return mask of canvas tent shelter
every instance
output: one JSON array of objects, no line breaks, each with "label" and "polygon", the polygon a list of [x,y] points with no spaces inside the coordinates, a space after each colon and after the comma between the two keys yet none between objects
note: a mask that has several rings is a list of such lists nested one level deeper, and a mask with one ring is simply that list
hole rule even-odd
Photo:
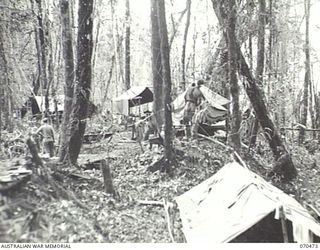
[{"label": "canvas tent shelter", "polygon": [[117,97],[113,99],[113,112],[118,114],[129,115],[129,108],[136,106],[137,106],[148,103],[153,101],[153,94],[149,87],[143,86],[136,86],[132,87],[128,90]]},{"label": "canvas tent shelter", "polygon": [[[228,112],[224,105],[228,104],[230,101],[222,96],[214,92],[207,87],[202,85],[200,89],[205,99],[207,105],[202,109],[201,114],[203,117],[203,123],[212,124],[219,121],[223,120],[226,116]],[[185,91],[177,97],[172,103],[173,111],[172,115],[173,123],[176,126],[180,125],[183,118],[184,109],[186,104],[185,97],[186,91]]]},{"label": "canvas tent shelter", "polygon": [[[251,231],[259,223],[269,216],[274,223],[271,228],[275,231],[275,225],[279,224],[279,208],[282,207],[287,223],[290,222],[292,229],[287,231],[291,233],[292,241],[302,243],[318,241],[320,234],[320,224],[309,214],[307,210],[294,199],[269,183],[259,176],[235,162],[226,165],[211,177],[180,196],[176,198],[178,205],[183,226],[183,230],[188,243],[211,243],[242,242],[236,239]],[[282,236],[280,232],[280,239],[267,241],[268,242],[280,242]],[[260,242],[257,238],[255,242]]]}]

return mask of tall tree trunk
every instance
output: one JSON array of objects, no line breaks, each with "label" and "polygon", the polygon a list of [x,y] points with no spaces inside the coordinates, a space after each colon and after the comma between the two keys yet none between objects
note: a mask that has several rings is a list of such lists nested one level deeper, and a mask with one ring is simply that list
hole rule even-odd
[{"label": "tall tree trunk", "polygon": [[249,42],[248,46],[249,52],[249,64],[251,71],[253,68],[253,51],[252,44],[253,36],[251,33],[249,36]]},{"label": "tall tree trunk", "polygon": [[48,112],[49,104],[48,98],[46,94],[47,92],[48,85],[47,68],[47,54],[46,50],[47,46],[45,39],[45,27],[44,22],[45,22],[43,14],[42,1],[43,0],[34,0],[37,4],[38,12],[37,16],[38,24],[38,37],[39,47],[40,57],[39,55],[41,71],[40,74],[40,79],[42,87],[42,91],[41,95],[45,95],[46,96],[45,101],[45,107],[46,113]]},{"label": "tall tree trunk", "polygon": [[[315,94],[315,98],[314,96],[315,100],[315,120],[316,128],[319,128],[320,126],[320,93],[318,92],[316,93]],[[318,133],[318,137],[317,138],[318,142],[320,142],[320,133]]]},{"label": "tall tree trunk", "polygon": [[106,103],[109,88],[111,83],[113,72],[113,70],[115,66],[115,54],[114,54],[111,59],[111,63],[110,68],[108,74],[108,78],[107,83],[104,90],[104,96],[103,94],[102,105],[100,106],[104,107],[105,101]]},{"label": "tall tree trunk", "polygon": [[173,15],[171,15],[172,27],[171,38],[170,36],[169,43],[169,47],[171,51],[171,47],[173,43],[173,41],[175,37],[178,30],[179,24],[180,24],[182,19],[187,11],[187,8],[185,8],[180,14],[180,16],[177,22],[174,21]]},{"label": "tall tree trunk", "polygon": [[163,123],[163,118],[160,111],[163,109],[164,105],[163,91],[162,72],[160,46],[159,28],[158,21],[158,11],[157,0],[151,0],[151,29],[152,27],[151,34],[151,38],[152,60],[152,67],[153,87],[154,93],[153,112],[156,118],[158,129],[159,130]]},{"label": "tall tree trunk", "polygon": [[10,61],[10,57],[9,57],[11,50],[12,52],[12,47],[10,47],[10,43],[7,42],[8,36],[10,36],[8,32],[10,30],[6,25],[0,24],[0,57],[2,58],[3,64],[2,63],[3,71],[3,79],[0,78],[0,81],[3,81],[3,104],[4,104],[2,108],[4,117],[4,123],[5,127],[9,132],[13,132],[12,111],[12,89],[10,85],[11,85],[13,81],[12,72],[14,71],[13,66],[13,65]]},{"label": "tall tree trunk", "polygon": [[[304,83],[303,100],[303,104],[301,116],[301,122],[300,122],[303,126],[307,125],[308,105],[309,88],[311,80],[310,67],[310,45],[309,30],[310,24],[309,26],[310,18],[310,0],[304,0],[305,12],[305,17],[306,21],[305,25],[306,29],[305,34],[305,72]],[[299,142],[302,144],[305,138],[305,132],[304,128],[300,128],[299,135]]]},{"label": "tall tree trunk", "polygon": [[[265,23],[266,7],[265,0],[259,0],[259,12],[258,25],[258,29],[257,60],[256,77],[258,84],[259,85],[262,90],[263,88],[263,80],[264,64],[265,42]],[[249,145],[254,147],[256,143],[259,126],[259,123],[257,118],[256,118],[253,125],[252,132],[252,136],[251,134]]]},{"label": "tall tree trunk", "polygon": [[[267,139],[274,156],[277,161],[281,159],[281,165],[277,172],[283,175],[286,180],[296,177],[296,170],[293,163],[291,158],[284,145],[274,124],[271,119],[268,111],[264,101],[263,95],[257,84],[256,80],[254,79],[242,53],[241,49],[238,43],[236,43],[236,54],[239,62],[238,67],[240,73],[245,77],[246,81],[243,85],[246,92],[253,107],[266,138]],[[214,10],[216,14],[219,21],[221,27],[226,27],[227,19],[221,0],[212,0]],[[236,37],[232,38],[236,41]]]},{"label": "tall tree trunk", "polygon": [[[317,129],[316,124],[315,105],[315,98],[316,98],[315,94],[315,90],[314,85],[312,80],[310,80],[309,91],[310,89],[309,102],[309,109],[311,120],[311,126],[313,129]],[[316,133],[314,130],[313,135],[313,139],[316,139]]]},{"label": "tall tree trunk", "polygon": [[119,36],[118,23],[118,18],[115,11],[115,4],[117,4],[117,1],[113,0],[111,0],[111,8],[112,28],[113,42],[115,57],[115,66],[114,71],[116,90],[116,95],[118,95],[119,89],[121,93],[122,91],[124,82],[123,71],[121,54],[123,36]]},{"label": "tall tree trunk", "polygon": [[192,55],[192,70],[193,82],[197,81],[196,80],[196,61],[195,63],[196,59],[196,47],[197,35],[196,22],[196,18],[194,15],[194,30],[193,39],[192,52],[193,50]]},{"label": "tall tree trunk", "polygon": [[186,65],[185,61],[186,57],[186,52],[187,38],[190,24],[191,8],[191,0],[187,0],[187,16],[185,28],[184,33],[182,50],[181,65],[181,73],[182,89],[185,90],[186,82]]},{"label": "tall tree trunk", "polygon": [[74,55],[72,43],[73,39],[71,25],[70,8],[68,0],[60,0],[60,6],[62,29],[62,44],[63,50],[65,78],[64,91],[65,98],[64,101],[64,111],[62,124],[61,129],[60,141],[59,154],[59,161],[62,162],[65,160],[68,152],[68,148],[70,140],[70,116],[72,111],[72,107],[74,90]]},{"label": "tall tree trunk", "polygon": [[[37,55],[37,72],[34,77],[33,82],[33,93],[36,95],[38,95],[39,89],[40,89],[42,84],[41,83],[41,54],[39,42],[38,36],[39,37],[37,25],[35,25],[34,30],[34,34],[35,40],[34,38]],[[30,0],[31,2],[32,9],[34,9],[33,0]]]},{"label": "tall tree trunk", "polygon": [[272,85],[271,81],[272,71],[273,70],[272,63],[273,55],[272,57],[273,47],[273,36],[274,32],[273,9],[273,0],[269,0],[269,11],[268,15],[269,23],[269,28],[268,47],[268,53],[266,62],[268,71],[268,87],[267,96],[270,96],[271,94]]},{"label": "tall tree trunk", "polygon": [[[49,97],[50,91],[52,87],[54,84],[54,75],[53,48],[53,43],[51,34],[50,30],[51,32],[52,27],[50,27],[50,24],[48,18],[48,12],[46,15],[45,21],[46,19],[46,26],[45,24],[46,29],[46,33],[47,53],[47,80],[47,86],[45,96],[46,111],[48,112],[49,110]],[[51,96],[51,99],[54,100],[54,96]]]},{"label": "tall tree trunk", "polygon": [[73,105],[72,107],[71,124],[71,137],[69,147],[69,152],[71,163],[76,165],[81,148],[86,126],[86,121],[91,89],[92,57],[93,43],[92,31],[93,27],[92,10],[93,12],[93,0],[79,0],[78,19],[77,53],[76,82]]},{"label": "tall tree trunk", "polygon": [[126,18],[125,37],[125,79],[126,89],[130,89],[130,53],[130,12],[130,0],[126,0]]},{"label": "tall tree trunk", "polygon": [[208,80],[212,77],[213,71],[217,61],[218,61],[219,56],[222,54],[225,49],[225,39],[223,35],[220,39],[218,44],[215,50],[215,51],[212,56],[211,55],[209,61],[205,70],[205,79]]},{"label": "tall tree trunk", "polygon": [[230,141],[235,151],[240,153],[241,145],[240,132],[241,118],[239,102],[239,88],[237,78],[237,64],[236,37],[235,33],[236,27],[236,7],[235,0],[228,0],[227,4],[228,8],[228,25],[226,31],[226,37],[228,49],[228,64],[230,93],[232,98],[231,109],[231,130]]},{"label": "tall tree trunk", "polygon": [[3,126],[3,117],[1,116],[5,116],[6,110],[7,97],[6,99],[7,80],[8,76],[7,61],[4,46],[4,33],[2,25],[0,23],[0,63],[1,67],[0,68],[3,69],[4,73],[5,74],[1,74],[0,79],[0,140],[1,138],[1,133]]},{"label": "tall tree trunk", "polygon": [[171,115],[170,105],[172,101],[171,98],[171,88],[172,84],[171,81],[170,58],[170,53],[169,48],[167,28],[166,19],[165,4],[164,0],[158,0],[158,21],[160,41],[160,47],[162,67],[163,85],[164,96],[165,130],[165,136],[164,143],[165,153],[165,157],[167,161],[166,167],[166,171],[170,172],[170,167],[174,159],[173,148],[172,144],[173,140],[172,113]]}]

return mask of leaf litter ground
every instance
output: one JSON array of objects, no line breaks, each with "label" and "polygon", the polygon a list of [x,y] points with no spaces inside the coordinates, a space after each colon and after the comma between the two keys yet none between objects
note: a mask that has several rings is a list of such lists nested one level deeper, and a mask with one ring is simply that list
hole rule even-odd
[{"label": "leaf litter ground", "polygon": [[[174,198],[182,194],[211,176],[227,163],[233,160],[231,152],[216,144],[203,140],[196,142],[175,141],[175,146],[185,154],[179,158],[172,177],[158,171],[152,173],[146,168],[161,158],[162,152],[155,146],[151,151],[146,144],[143,153],[137,143],[131,142],[129,133],[123,132],[115,135],[109,144],[104,141],[84,146],[79,161],[83,166],[86,162],[108,157],[113,177],[113,183],[118,195],[116,199],[105,193],[103,187],[103,178],[100,170],[96,168],[90,169],[78,168],[67,166],[58,166],[53,160],[46,163],[50,168],[59,171],[60,180],[59,185],[68,192],[75,195],[67,197],[57,195],[50,184],[34,178],[21,188],[5,195],[0,196],[0,242],[61,242],[148,243],[159,243],[172,242],[168,231],[165,211],[162,206],[140,204],[140,201],[156,201],[160,202],[164,199],[173,203]],[[244,153],[245,159],[251,169],[286,192],[295,196],[300,202],[311,204],[316,208],[320,209],[319,197],[320,191],[318,161],[320,161],[320,154],[311,155],[304,148],[296,147],[291,149],[294,160],[299,172],[298,177],[292,182],[284,184],[276,178],[266,176],[271,167],[271,157],[267,155],[261,157],[255,153]],[[176,242],[184,242],[181,223],[176,206],[171,216],[174,220],[173,233]],[[78,203],[84,204],[81,208]],[[76,179],[73,174],[80,177]]]}]

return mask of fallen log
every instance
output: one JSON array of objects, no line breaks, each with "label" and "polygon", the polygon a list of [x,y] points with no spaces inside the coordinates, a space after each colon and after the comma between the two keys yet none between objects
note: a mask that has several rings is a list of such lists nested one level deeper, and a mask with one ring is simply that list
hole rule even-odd
[{"label": "fallen log", "polygon": [[164,205],[163,201],[156,201],[142,200],[138,200],[137,203],[141,205],[149,205],[160,206],[164,206]]}]

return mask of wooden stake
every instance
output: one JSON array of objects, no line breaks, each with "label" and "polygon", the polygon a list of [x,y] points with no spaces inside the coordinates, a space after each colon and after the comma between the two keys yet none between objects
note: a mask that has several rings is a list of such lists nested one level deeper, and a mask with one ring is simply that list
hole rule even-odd
[{"label": "wooden stake", "polygon": [[167,226],[169,233],[172,243],[175,243],[173,232],[173,228],[172,224],[173,225],[172,221],[170,217],[170,212],[171,206],[170,208],[170,203],[168,203],[164,198],[163,201],[165,213],[167,224]]},{"label": "wooden stake", "polygon": [[101,160],[101,169],[103,176],[104,182],[105,192],[111,194],[115,197],[116,195],[115,188],[114,190],[113,183],[111,173],[110,167],[107,163],[105,159]]},{"label": "wooden stake", "polygon": [[43,167],[43,162],[41,158],[39,157],[36,145],[32,139],[30,138],[28,138],[26,142],[27,145],[29,149],[32,156],[32,160],[35,164]]},{"label": "wooden stake", "polygon": [[282,229],[284,243],[289,243],[288,234],[286,220],[285,216],[282,205],[279,209],[280,216]]}]

